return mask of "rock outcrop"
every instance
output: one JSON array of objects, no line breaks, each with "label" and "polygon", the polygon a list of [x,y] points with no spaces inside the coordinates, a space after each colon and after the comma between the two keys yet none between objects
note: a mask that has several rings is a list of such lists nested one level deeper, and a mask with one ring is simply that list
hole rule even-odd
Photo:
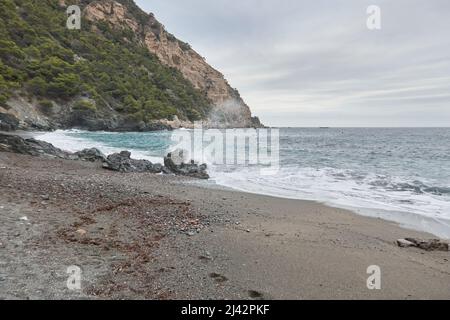
[{"label": "rock outcrop", "polygon": [[103,162],[107,160],[106,156],[99,150],[95,148],[91,148],[89,149],[85,149],[81,151],[75,153],[75,154],[80,160],[92,162],[96,162],[98,161]]},{"label": "rock outcrop", "polygon": [[136,172],[140,173],[144,172],[157,173],[161,173],[163,169],[161,164],[154,164],[147,160],[139,160],[131,159],[131,153],[127,151],[122,151],[122,152],[109,155],[103,164],[103,168],[115,171],[123,172],[125,173]]},{"label": "rock outcrop", "polygon": [[10,152],[35,156],[42,156],[54,158],[69,159],[74,159],[78,157],[55,147],[49,143],[31,138],[32,139],[24,139],[18,136],[10,135],[0,134],[0,152]]},{"label": "rock outcrop", "polygon": [[[40,108],[37,106],[37,102],[31,102],[25,97],[18,95],[8,100],[8,110],[0,106],[0,131],[29,130],[41,130],[45,131],[55,129],[58,127],[53,120],[47,117],[40,112]],[[9,125],[10,130],[7,129]]]},{"label": "rock outcrop", "polygon": [[0,131],[10,131],[17,130],[19,127],[19,120],[14,116],[10,114],[4,113],[0,113]]},{"label": "rock outcrop", "polygon": [[5,134],[0,134],[0,152],[10,152],[34,156],[38,156],[50,158],[57,158],[69,160],[77,160],[93,162],[97,161],[102,162],[106,160],[106,156],[102,152],[95,148],[87,149],[74,153],[68,152],[55,147],[52,144],[32,138],[28,139],[13,135]]},{"label": "rock outcrop", "polygon": [[164,160],[164,166],[161,164],[154,164],[147,160],[140,160],[132,159],[130,151],[124,151],[106,156],[99,150],[95,148],[87,149],[73,153],[65,151],[55,147],[49,143],[31,138],[32,139],[25,139],[18,136],[6,134],[0,134],[0,152],[9,152],[42,157],[93,162],[101,162],[104,169],[125,173],[160,173],[180,175],[201,179],[208,179],[209,177],[206,171],[207,167],[205,164],[200,165],[196,164],[192,161],[188,164],[177,164],[171,158],[170,152]]}]

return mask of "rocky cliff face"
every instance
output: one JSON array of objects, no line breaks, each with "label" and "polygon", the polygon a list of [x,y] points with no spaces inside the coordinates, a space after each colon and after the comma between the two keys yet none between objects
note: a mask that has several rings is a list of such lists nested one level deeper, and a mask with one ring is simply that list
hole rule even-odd
[{"label": "rocky cliff face", "polygon": [[177,39],[171,34],[167,32],[162,24],[157,21],[153,14],[145,14],[131,1],[121,1],[125,4],[111,0],[87,1],[83,12],[84,18],[92,22],[107,21],[115,28],[126,28],[132,31],[140,43],[159,58],[162,63],[179,70],[186,79],[190,81],[195,88],[202,91],[214,105],[206,124],[207,126],[216,127],[261,127],[258,117],[252,117],[250,109],[242,99],[237,91],[230,86],[222,74],[209,65],[202,57],[187,44]]},{"label": "rocky cliff face", "polygon": [[[152,14],[145,13],[131,0],[57,0],[38,2],[31,0],[4,0],[0,2],[1,22],[7,28],[0,28],[0,130],[43,130],[77,128],[91,130],[124,131],[149,131],[193,126],[193,121],[202,120],[205,127],[261,127],[259,119],[252,117],[250,110],[237,91],[230,86],[222,74],[213,68],[196,52],[188,44],[181,41],[165,30]],[[66,11],[69,4],[79,4],[83,13],[81,30],[68,31],[66,27]]]}]

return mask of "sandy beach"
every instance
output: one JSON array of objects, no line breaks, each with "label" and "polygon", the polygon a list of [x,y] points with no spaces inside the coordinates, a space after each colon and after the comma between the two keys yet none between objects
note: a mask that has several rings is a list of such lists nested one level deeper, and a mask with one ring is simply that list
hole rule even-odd
[{"label": "sandy beach", "polygon": [[[431,235],[406,229],[382,220],[360,216],[349,211],[333,208],[314,202],[275,198],[207,187],[192,179],[151,174],[122,174],[101,169],[101,164],[62,160],[51,160],[9,153],[0,154],[0,299],[319,299],[450,299],[450,256],[448,252],[429,252],[414,248],[399,248],[394,241],[403,237],[435,238]],[[82,287],[80,291],[67,289],[67,268],[73,264],[82,268]],[[381,290],[369,290],[366,285],[367,269],[371,264],[381,267]]]},{"label": "sandy beach", "polygon": [[[160,311],[172,318],[280,317],[283,312],[303,313],[303,300],[410,300],[450,300],[450,1],[327,1],[245,1],[188,1],[102,0],[64,1],[0,0],[0,300],[143,300],[150,314]],[[336,308],[317,308],[313,302],[314,314],[326,309],[336,314]]]}]

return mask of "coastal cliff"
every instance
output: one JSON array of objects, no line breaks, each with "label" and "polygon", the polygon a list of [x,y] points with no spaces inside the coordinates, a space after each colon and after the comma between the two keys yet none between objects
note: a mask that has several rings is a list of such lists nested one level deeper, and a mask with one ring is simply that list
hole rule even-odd
[{"label": "coastal cliff", "polygon": [[[81,128],[90,130],[141,131],[192,127],[194,121],[202,121],[205,127],[227,128],[232,127],[262,127],[257,117],[252,117],[250,109],[240,96],[238,91],[232,88],[222,74],[209,65],[202,56],[192,49],[190,45],[177,39],[151,14],[144,13],[132,0],[71,1],[49,0],[36,8],[33,1],[21,1],[7,0],[2,5],[2,49],[0,53],[0,130],[33,129]],[[65,26],[67,6],[73,4],[79,5],[82,11],[82,30],[67,30]]]}]

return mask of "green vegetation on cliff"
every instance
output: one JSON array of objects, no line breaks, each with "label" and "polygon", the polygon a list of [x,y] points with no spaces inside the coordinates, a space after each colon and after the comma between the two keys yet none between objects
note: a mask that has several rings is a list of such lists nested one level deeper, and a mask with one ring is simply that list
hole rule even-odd
[{"label": "green vegetation on cliff", "polygon": [[[51,108],[51,100],[62,102],[67,101],[77,101],[74,109],[88,109],[94,112],[112,109],[136,121],[148,122],[154,119],[170,118],[175,115],[182,119],[196,120],[206,116],[211,105],[204,92],[199,91],[176,70],[161,64],[157,57],[139,44],[131,30],[124,28],[115,28],[104,21],[93,25],[86,20],[82,20],[82,30],[67,30],[66,25],[66,9],[60,6],[59,0],[1,0],[0,5],[0,105],[4,106],[6,102],[14,93],[21,92],[40,101],[45,108]],[[136,19],[146,19],[137,10]],[[86,98],[94,103],[85,102]],[[138,8],[133,4],[132,9]]]}]

